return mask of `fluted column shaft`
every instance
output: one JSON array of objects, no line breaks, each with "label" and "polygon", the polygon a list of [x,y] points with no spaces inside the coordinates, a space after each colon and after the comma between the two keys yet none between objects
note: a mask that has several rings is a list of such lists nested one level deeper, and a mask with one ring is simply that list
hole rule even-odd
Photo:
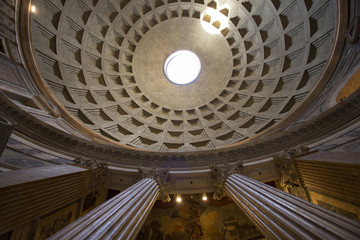
[{"label": "fluted column shaft", "polygon": [[50,239],[62,239],[66,240],[70,239],[74,240],[89,239],[97,240],[102,239],[119,239],[123,240],[128,239],[135,239],[143,223],[159,195],[160,189],[159,183],[155,180],[150,178],[145,178],[96,208],[90,212],[49,238]]},{"label": "fluted column shaft", "polygon": [[340,200],[352,203],[360,206],[360,183],[359,181],[360,165],[349,164],[328,162],[319,161],[299,160],[295,160],[295,165],[299,174],[303,185],[310,191],[314,191],[324,193],[328,195],[336,197]]},{"label": "fluted column shaft", "polygon": [[337,214],[277,189],[237,173],[233,173],[226,178],[224,183],[225,191],[234,201],[255,223],[267,239],[356,239],[360,239],[360,223],[341,216]]},{"label": "fluted column shaft", "polygon": [[51,166],[12,171],[0,172],[0,234],[4,233],[22,225],[36,218],[39,218],[64,206],[80,199],[84,197],[90,173],[87,169],[66,165]]}]

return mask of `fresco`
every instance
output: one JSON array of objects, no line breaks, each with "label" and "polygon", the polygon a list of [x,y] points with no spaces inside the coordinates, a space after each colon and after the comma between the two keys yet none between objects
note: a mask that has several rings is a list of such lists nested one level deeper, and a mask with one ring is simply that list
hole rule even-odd
[{"label": "fresco", "polygon": [[254,239],[262,239],[263,237],[260,232],[246,215],[230,200],[226,198],[220,201],[211,200],[210,193],[207,201],[202,201],[202,194],[184,195],[181,203],[176,203],[173,198],[170,203],[163,204],[157,201],[138,236],[136,240],[215,240],[231,240]]}]

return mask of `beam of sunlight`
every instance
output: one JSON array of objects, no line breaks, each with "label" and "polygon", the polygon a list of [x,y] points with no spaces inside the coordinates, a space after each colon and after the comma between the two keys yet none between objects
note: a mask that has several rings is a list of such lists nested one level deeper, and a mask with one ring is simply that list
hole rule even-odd
[{"label": "beam of sunlight", "polygon": [[206,9],[201,15],[201,24],[205,31],[211,34],[220,34],[222,30],[228,27],[229,25],[229,20],[227,16],[220,12],[220,10],[227,8],[230,12],[230,5],[226,4],[219,6],[219,3],[218,6],[216,10],[214,8],[208,7]]}]

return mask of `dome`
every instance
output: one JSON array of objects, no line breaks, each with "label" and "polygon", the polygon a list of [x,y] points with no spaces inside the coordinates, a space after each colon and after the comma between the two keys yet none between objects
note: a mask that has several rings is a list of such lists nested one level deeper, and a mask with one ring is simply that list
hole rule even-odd
[{"label": "dome", "polygon": [[[84,134],[115,146],[153,152],[185,152],[210,151],[238,145],[267,134],[272,127],[287,123],[286,119],[294,115],[305,100],[309,98],[320,81],[324,81],[324,72],[328,65],[332,52],[336,27],[336,12],[335,1],[321,1],[317,3],[310,1],[207,1],[202,0],[186,1],[84,1],[72,0],[55,2],[34,0],[33,4],[38,11],[31,14],[31,34],[34,65],[38,69],[44,92],[58,104],[71,124]],[[178,50],[188,50],[197,55],[201,63],[201,70],[196,80],[191,84],[179,85],[169,82],[164,71],[164,64],[168,56]]]}]

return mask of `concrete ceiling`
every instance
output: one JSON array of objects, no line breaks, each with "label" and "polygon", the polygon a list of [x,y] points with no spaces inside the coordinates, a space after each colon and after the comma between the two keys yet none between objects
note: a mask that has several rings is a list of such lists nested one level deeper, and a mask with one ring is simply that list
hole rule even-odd
[{"label": "concrete ceiling", "polygon": [[[84,125],[108,139],[144,150],[174,152],[196,151],[221,148],[238,142],[260,133],[280,121],[293,112],[310,93],[319,80],[330,56],[334,38],[336,19],[335,0],[304,1],[288,0],[257,1],[149,0],[33,0],[36,10],[32,15],[31,24],[32,42],[35,54],[35,60],[44,80],[65,109]],[[167,56],[179,49],[191,50],[199,56],[202,66],[200,76],[195,82],[185,86],[171,84],[164,75],[163,65]],[[218,33],[209,34],[204,26]]]}]

